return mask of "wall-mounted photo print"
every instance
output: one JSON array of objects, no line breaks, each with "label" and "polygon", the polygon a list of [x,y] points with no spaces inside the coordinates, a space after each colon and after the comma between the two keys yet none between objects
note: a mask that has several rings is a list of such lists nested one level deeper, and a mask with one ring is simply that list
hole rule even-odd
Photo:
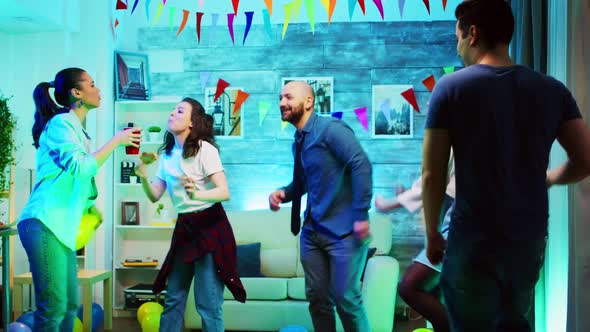
[{"label": "wall-mounted photo print", "polygon": [[150,99],[149,67],[148,66],[148,56],[144,54],[124,52],[115,51],[115,94],[116,100],[122,100],[126,99],[137,100],[146,100]]},{"label": "wall-mounted photo print", "polygon": [[284,77],[282,79],[281,88],[286,84],[292,81],[303,81],[308,83],[312,88],[314,92],[315,96],[315,100],[314,109],[318,114],[323,115],[330,115],[334,110],[334,106],[333,77]]},{"label": "wall-mounted photo print", "polygon": [[372,138],[413,138],[413,114],[412,107],[403,97],[401,93],[412,87],[411,85],[374,85],[372,91],[372,111],[373,119]]},{"label": "wall-mounted photo print", "polygon": [[121,217],[122,215],[121,225],[139,225],[139,202],[122,202],[121,205],[122,210]]},{"label": "wall-mounted photo print", "polygon": [[205,90],[205,97],[204,106],[206,113],[212,115],[213,121],[214,134],[219,137],[243,137],[243,111],[244,105],[243,103],[239,109],[234,110],[239,90],[243,90],[243,88],[230,87],[226,88],[220,96],[215,101],[216,87],[207,87]]}]

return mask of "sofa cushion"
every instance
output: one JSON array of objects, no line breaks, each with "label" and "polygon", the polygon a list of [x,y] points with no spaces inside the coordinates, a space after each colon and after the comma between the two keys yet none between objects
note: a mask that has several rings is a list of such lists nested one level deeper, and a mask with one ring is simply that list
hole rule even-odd
[{"label": "sofa cushion", "polygon": [[[287,278],[270,278],[266,277],[256,278],[250,278],[246,277],[241,279],[247,294],[247,300],[283,300],[287,298]],[[226,287],[224,290],[224,299],[228,300],[230,299],[234,299],[233,296]]]},{"label": "sofa cushion", "polygon": [[302,277],[299,277],[295,278],[290,278],[288,281],[288,297],[292,299],[301,300],[306,300],[305,289],[305,279]]},{"label": "sofa cushion", "polygon": [[290,248],[268,249],[261,249],[261,271],[264,276],[271,277],[294,277],[296,274],[296,269],[298,256],[297,247],[292,247]]},{"label": "sofa cushion", "polygon": [[258,243],[245,244],[237,246],[237,261],[238,275],[241,277],[264,277],[261,273],[260,262],[260,249],[261,245],[259,241]]}]

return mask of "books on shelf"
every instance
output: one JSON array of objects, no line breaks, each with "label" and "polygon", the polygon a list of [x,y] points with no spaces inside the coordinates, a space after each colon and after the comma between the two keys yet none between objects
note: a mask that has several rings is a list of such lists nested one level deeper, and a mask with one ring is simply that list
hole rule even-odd
[{"label": "books on shelf", "polygon": [[125,267],[157,267],[159,263],[160,262],[156,259],[150,258],[151,257],[148,257],[144,258],[126,258],[121,264]]}]

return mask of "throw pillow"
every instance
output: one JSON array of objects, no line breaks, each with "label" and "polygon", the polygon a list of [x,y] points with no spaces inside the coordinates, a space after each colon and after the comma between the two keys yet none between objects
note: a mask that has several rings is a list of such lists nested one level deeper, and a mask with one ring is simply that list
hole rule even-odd
[{"label": "throw pillow", "polygon": [[364,265],[363,270],[361,277],[361,281],[363,281],[364,277],[364,275],[368,261],[375,253],[377,248],[373,247],[374,248],[369,248],[366,260]]},{"label": "throw pillow", "polygon": [[237,247],[237,263],[238,275],[241,277],[263,277],[260,271],[260,256],[261,242],[256,242],[258,243],[254,243],[239,245]]}]

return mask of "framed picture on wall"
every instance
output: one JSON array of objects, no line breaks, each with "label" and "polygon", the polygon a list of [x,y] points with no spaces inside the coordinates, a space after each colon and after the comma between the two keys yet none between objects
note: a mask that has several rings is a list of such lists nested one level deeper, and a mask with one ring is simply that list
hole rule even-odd
[{"label": "framed picture on wall", "polygon": [[115,51],[115,94],[116,100],[124,100],[128,99],[135,100],[146,100],[150,99],[150,86],[149,73],[148,56],[144,54]]},{"label": "framed picture on wall", "polygon": [[413,138],[413,114],[412,107],[403,97],[401,93],[413,86],[409,85],[372,85],[372,138]]},{"label": "framed picture on wall", "polygon": [[140,221],[139,220],[139,202],[121,202],[121,217],[122,215],[121,224],[124,225],[139,225]]},{"label": "framed picture on wall", "polygon": [[308,83],[313,89],[315,96],[315,101],[314,108],[318,115],[330,115],[334,110],[334,106],[333,77],[283,77],[281,84],[281,89],[286,84],[292,81],[303,81]]},{"label": "framed picture on wall", "polygon": [[219,98],[215,99],[216,87],[207,87],[205,90],[205,98],[204,106],[206,113],[211,115],[213,118],[213,126],[215,135],[219,137],[235,137],[233,138],[243,137],[243,114],[244,104],[238,109],[234,110],[239,89],[240,90],[244,91],[244,88],[230,87],[226,88]]}]

